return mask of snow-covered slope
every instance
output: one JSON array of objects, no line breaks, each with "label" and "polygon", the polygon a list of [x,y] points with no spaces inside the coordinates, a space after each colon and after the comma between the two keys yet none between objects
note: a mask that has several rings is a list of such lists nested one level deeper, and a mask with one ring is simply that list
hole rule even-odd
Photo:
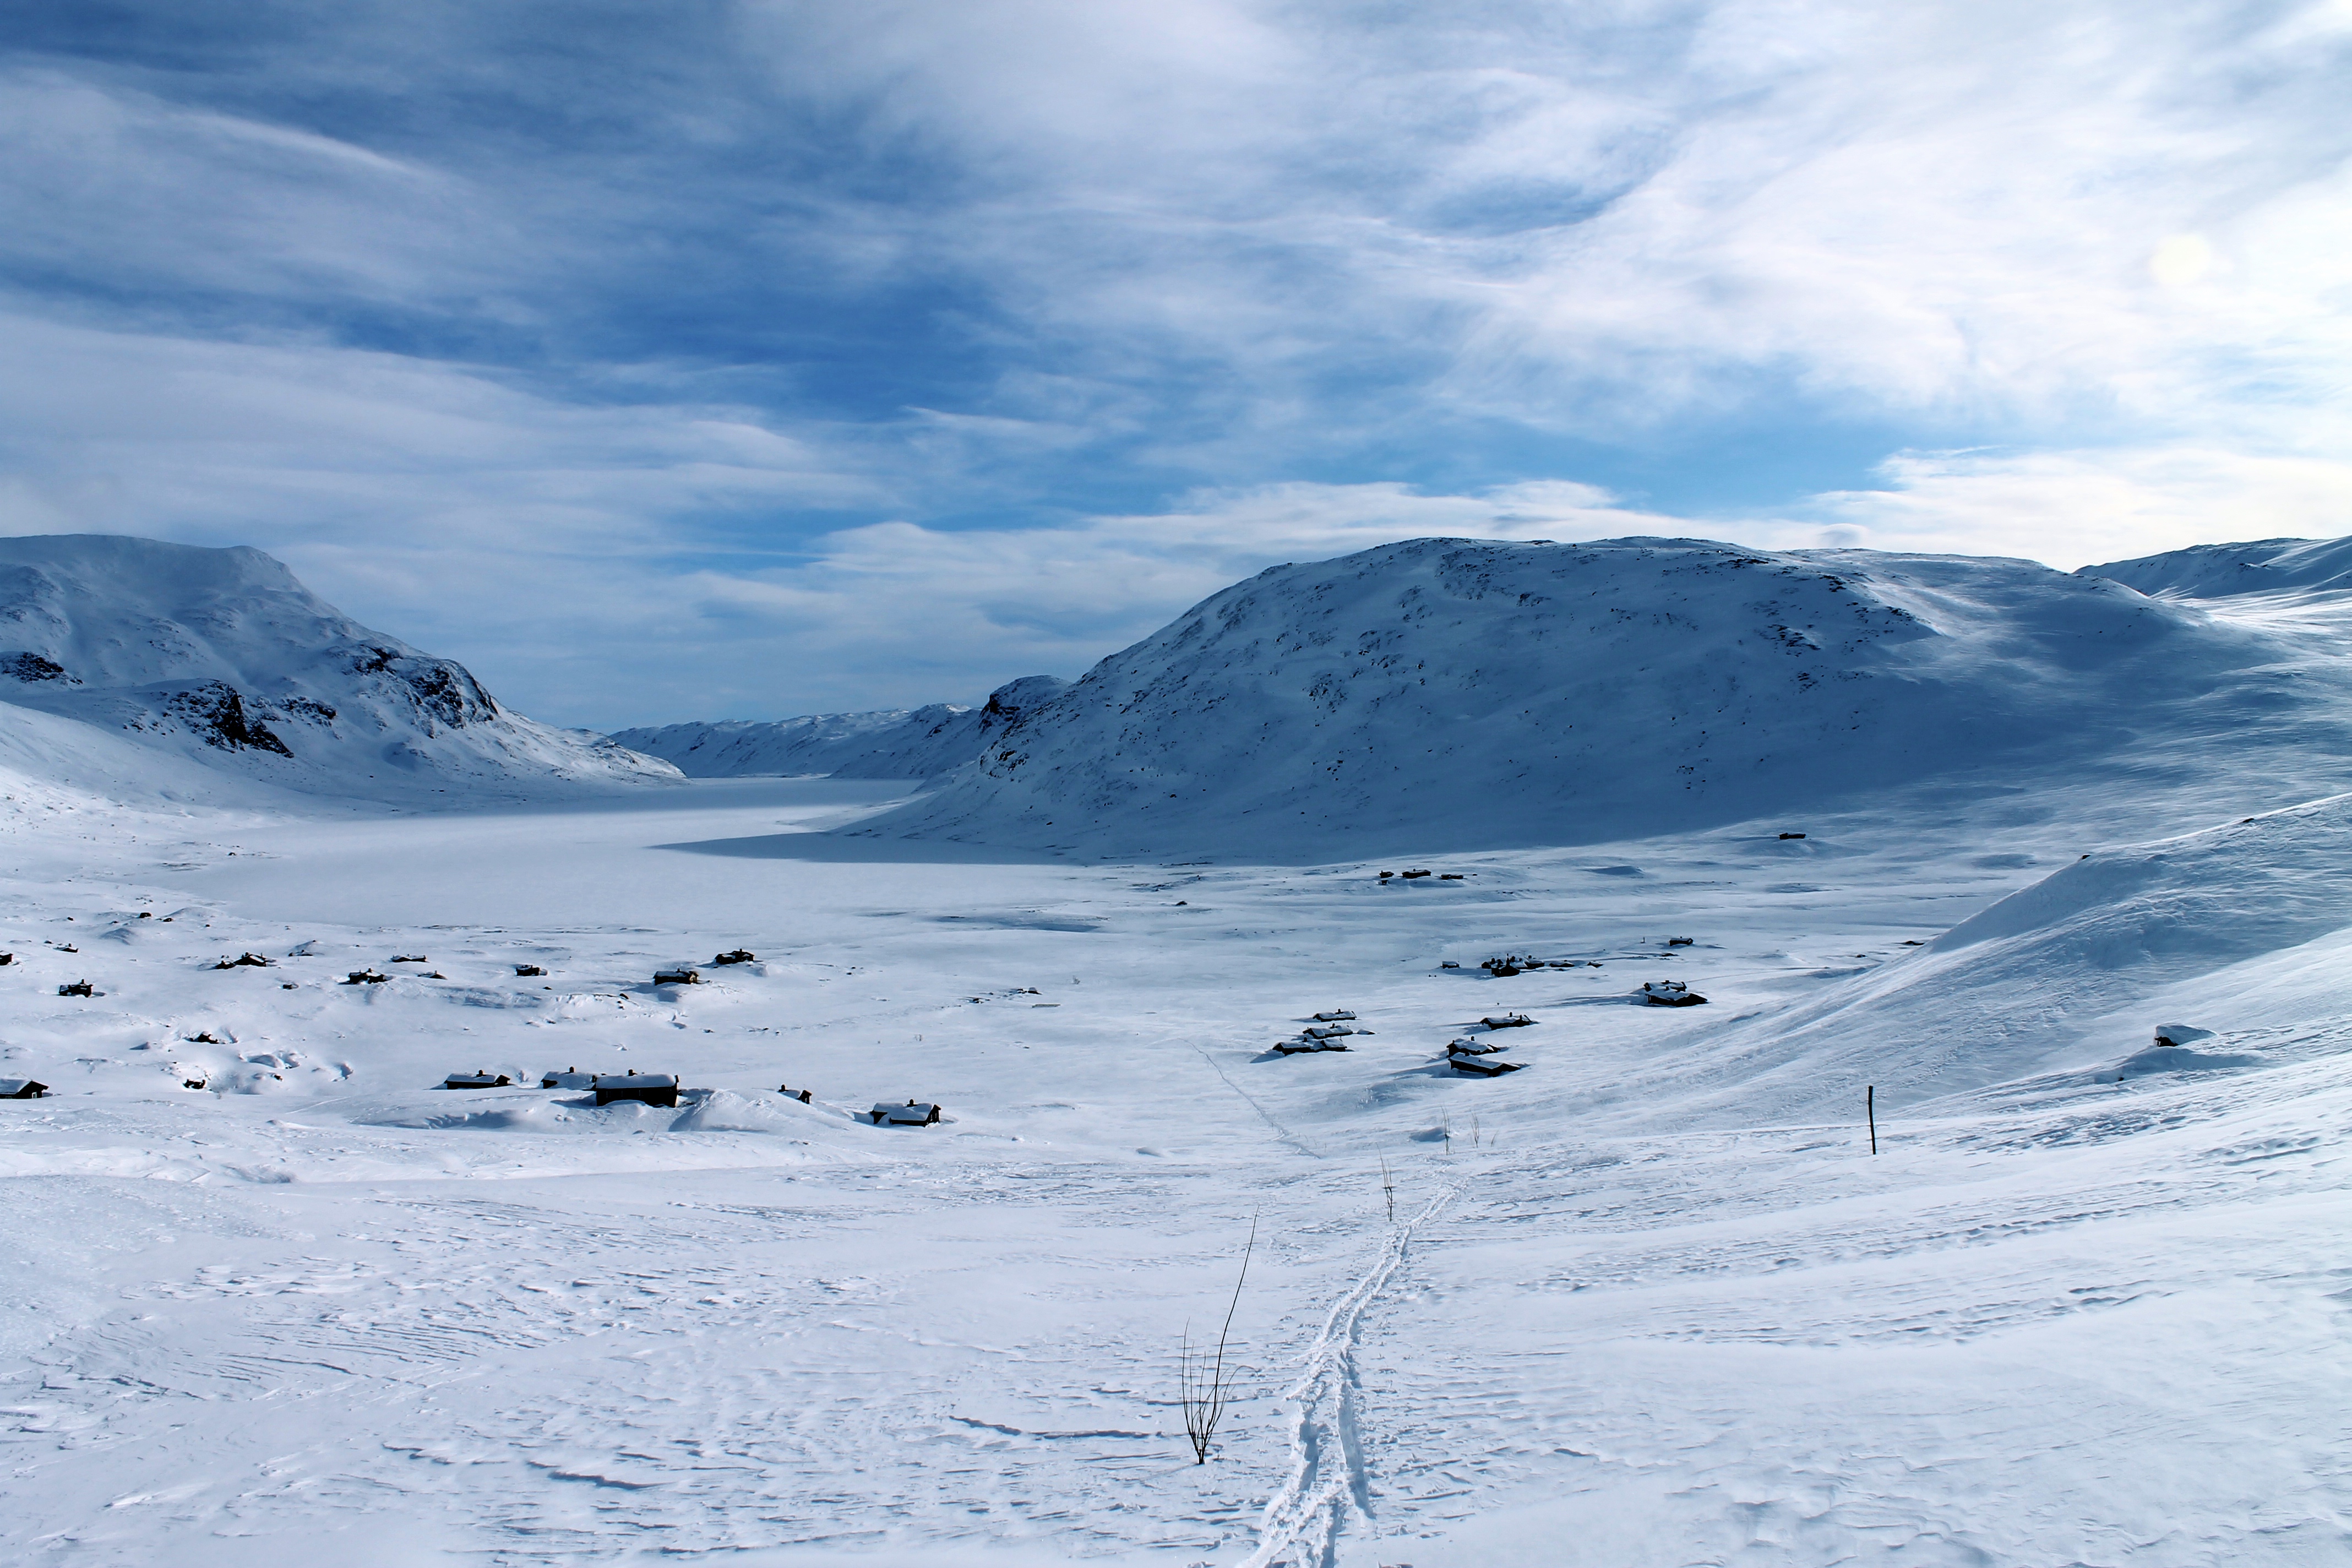
[{"label": "snow-covered slope", "polygon": [[[2020,768],[2103,766],[2176,776],[2201,742],[2230,735],[2236,766],[2283,766],[2288,781],[2261,805],[2315,795],[2309,761],[2352,740],[2341,668],[2292,668],[2282,638],[2106,581],[2014,560],[1837,551],[1765,552],[1697,541],[1636,539],[1568,545],[1422,540],[1269,572],[1223,592],[1012,721],[935,794],[865,830],[1121,854],[1341,858],[1357,853],[1601,841],[1816,808],[1867,790],[1934,780],[1983,792],[2012,788]],[[2242,735],[2246,715],[2271,720],[2259,735]]]},{"label": "snow-covered slope", "polygon": [[616,731],[611,738],[618,743],[669,762],[692,777],[828,774],[846,778],[928,778],[945,773],[975,759],[987,739],[1024,709],[1052,699],[1069,683],[1050,676],[1034,676],[1000,687],[982,708],[935,703],[919,709],[808,716],[772,721],[689,722]]},{"label": "snow-covered slope", "polygon": [[2193,598],[2222,598],[2254,594],[2340,591],[2352,587],[2352,538],[2327,540],[2280,539],[2248,542],[2200,545],[2157,555],[2080,568],[2078,574],[2116,581],[2145,594]]},{"label": "snow-covered slope", "polygon": [[1687,1053],[1662,1057],[1643,1072],[1643,1087],[1673,1082],[1681,1093],[1719,1084],[1723,1114],[1735,1119],[1810,1120],[1850,1105],[1864,1083],[1874,1085],[1882,1105],[1897,1105],[2004,1084],[2076,1086],[2131,1072],[2281,1064],[2294,1055],[2221,1062],[2201,1051],[2152,1051],[2153,1027],[2178,1016],[2220,1032],[2242,1034],[2336,1009],[2332,997],[2300,994],[2295,975],[2340,976],[2352,928],[2352,795],[2342,795],[2159,840],[2099,849],[1978,912],[1906,957],[1854,975],[1801,1006],[1708,1036]]},{"label": "snow-covered slope", "polygon": [[[252,548],[206,549],[121,536],[68,535],[0,539],[0,703],[63,717],[239,777],[301,791],[363,797],[399,797],[488,785],[506,790],[551,783],[626,783],[677,778],[673,768],[584,732],[560,731],[503,710],[465,668],[355,624],[310,593],[277,560]],[[41,746],[25,733],[11,763],[31,777],[73,768],[70,746]]]}]

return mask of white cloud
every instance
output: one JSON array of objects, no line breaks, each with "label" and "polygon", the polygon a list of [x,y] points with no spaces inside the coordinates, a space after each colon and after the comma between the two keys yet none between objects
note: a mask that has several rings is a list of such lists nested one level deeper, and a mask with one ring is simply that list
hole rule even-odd
[{"label": "white cloud", "polygon": [[1825,542],[1877,549],[2014,555],[2063,568],[2147,555],[2199,543],[2288,537],[2336,537],[2352,531],[2352,461],[2254,454],[2183,445],[2129,450],[1903,455],[1885,464],[1887,489],[1833,492],[1811,498],[1790,521],[1749,526],[1747,536],[1784,546]]},{"label": "white cloud", "polygon": [[[1252,570],[1419,534],[1576,538],[1641,532],[2030,554],[2063,566],[2226,537],[2341,532],[2351,524],[2343,383],[2352,364],[2352,120],[2341,112],[2352,9],[2284,0],[1879,5],[1851,0],[1469,0],[1417,8],[1251,0],[882,0],[856,9],[745,0],[723,41],[691,16],[540,55],[504,47],[537,12],[455,11],[425,39],[400,8],[251,48],[259,64],[207,100],[205,75],[67,59],[0,67],[0,258],[20,279],[0,328],[0,529],[111,529],[270,548],[364,619],[477,664],[497,689],[551,718],[616,721],[971,697],[1013,674],[1074,670]],[[1804,447],[1825,421],[1893,430],[1883,488],[1769,497],[1696,521],[1639,512],[1575,482],[1507,484],[1574,439],[1711,462],[1696,432],[1716,420]],[[1446,472],[1453,495],[1400,484],[1276,479]],[[1085,497],[1163,493],[1193,492],[1118,517]]]},{"label": "white cloud", "polygon": [[1297,435],[1319,406],[1305,386],[1355,354],[1433,372],[1401,399],[1604,437],[1757,396],[1760,376],[1839,407],[2121,438],[2267,427],[2248,405],[2324,395],[2352,356],[2345,183],[2352,124],[2339,110],[2347,53],[2336,6],[1995,3],[1966,6],[1750,0],[1578,10],[1501,4],[1382,12],[1211,0],[1149,6],[1052,0],[984,5],[900,0],[848,26],[798,6],[754,6],[757,28],[792,88],[863,108],[869,134],[970,174],[909,219],[968,261],[1016,316],[1107,374],[1135,352],[1244,367],[1233,418]]}]

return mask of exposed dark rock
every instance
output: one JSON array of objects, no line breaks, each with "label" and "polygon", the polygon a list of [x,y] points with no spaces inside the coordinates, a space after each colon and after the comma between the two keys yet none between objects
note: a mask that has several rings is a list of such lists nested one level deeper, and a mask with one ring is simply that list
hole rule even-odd
[{"label": "exposed dark rock", "polygon": [[69,685],[80,685],[79,679],[68,675],[61,665],[38,654],[24,651],[0,653],[0,672],[24,683],[61,680]]},{"label": "exposed dark rock", "polygon": [[209,681],[166,697],[165,705],[181,715],[207,744],[226,750],[247,748],[268,751],[290,758],[293,754],[284,742],[257,720],[248,717],[241,694],[223,681]]}]

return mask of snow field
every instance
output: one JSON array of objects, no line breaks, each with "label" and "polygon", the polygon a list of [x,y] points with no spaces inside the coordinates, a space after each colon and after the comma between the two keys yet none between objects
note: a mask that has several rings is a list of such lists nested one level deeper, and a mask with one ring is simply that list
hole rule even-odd
[{"label": "snow field", "polygon": [[[32,1071],[58,1092],[0,1107],[0,1168],[22,1225],[0,1238],[9,1554],[71,1564],[636,1561],[1240,1563],[2336,1563],[2347,1547],[2343,1324],[2347,930],[2327,930],[2335,805],[2080,860],[2095,804],[2050,784],[2041,822],[1885,810],[1667,839],[1421,860],[1467,879],[1381,887],[1376,865],[1085,867],[1031,857],[895,861],[807,831],[888,804],[882,785],[699,783],[656,804],[369,820],[92,812],[86,837],[17,834],[25,876],[0,888],[0,1075]],[[1234,1326],[1244,1375],[1211,1464],[1192,1466],[1173,1400],[1177,1335],[1220,1317],[1254,1215],[1261,1238]],[[435,1090],[451,1069],[616,1068],[625,1061],[704,1090],[671,1111],[552,1089]],[[1538,1020],[1509,1038],[1528,1071],[1470,1081],[1437,1058],[1471,1019],[1506,1010]],[[1274,1058],[1265,1047],[1334,1005],[1360,1015],[1349,1053]],[[1937,1037],[1969,986],[2019,989],[2009,1033]],[[2284,878],[2320,912],[2244,939],[2233,887],[2276,916]],[[951,1121],[877,1130],[855,1113],[903,1098],[938,1099]],[[1492,980],[1474,966],[1504,951],[1600,963]],[[1689,980],[1709,1006],[1645,1008],[1631,994],[1647,978]],[[2215,1028],[2195,1053],[2147,1049],[2159,1018]],[[201,1053],[236,1089],[189,1092],[171,1074]],[[706,985],[653,987],[656,964],[702,963]],[[2170,946],[2105,947],[2157,912]],[[2109,813],[2110,840],[2190,825]],[[1862,1083],[1878,1089],[1881,1155],[1859,1127]],[[363,963],[396,976],[379,987],[333,984]],[[268,969],[200,967],[251,948]],[[85,972],[104,995],[55,996]]]}]

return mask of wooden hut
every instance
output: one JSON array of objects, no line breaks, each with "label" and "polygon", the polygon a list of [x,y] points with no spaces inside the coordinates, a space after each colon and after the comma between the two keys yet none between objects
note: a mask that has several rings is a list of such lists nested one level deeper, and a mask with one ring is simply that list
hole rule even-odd
[{"label": "wooden hut", "polygon": [[678,1080],[675,1075],[629,1073],[595,1076],[592,1086],[599,1106],[625,1100],[673,1109],[677,1104]]},{"label": "wooden hut", "polygon": [[919,1102],[910,1100],[902,1106],[880,1102],[871,1108],[869,1114],[874,1125],[913,1126],[925,1126],[936,1123],[940,1120],[940,1109],[936,1103]]},{"label": "wooden hut", "polygon": [[1477,1056],[1449,1054],[1446,1059],[1449,1066],[1456,1071],[1474,1076],[1495,1077],[1517,1070],[1526,1065],[1493,1056]]},{"label": "wooden hut", "polygon": [[0,1079],[0,1099],[11,1099],[26,1100],[45,1097],[49,1087],[32,1079]]},{"label": "wooden hut", "polygon": [[452,1073],[446,1077],[442,1087],[446,1089],[475,1089],[509,1087],[512,1081],[509,1075],[478,1070],[471,1073]]}]

